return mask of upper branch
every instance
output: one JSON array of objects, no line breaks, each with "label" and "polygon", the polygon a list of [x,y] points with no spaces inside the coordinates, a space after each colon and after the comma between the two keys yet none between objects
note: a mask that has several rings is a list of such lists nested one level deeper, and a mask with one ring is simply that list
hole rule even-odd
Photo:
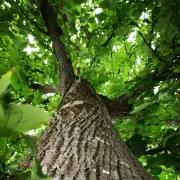
[{"label": "upper branch", "polygon": [[106,47],[108,44],[112,39],[115,33],[115,31],[113,30],[110,35],[106,41],[107,42],[105,42],[101,45],[104,47]]},{"label": "upper branch", "polygon": [[48,1],[49,0],[41,0],[40,5],[40,9],[42,16],[43,19],[48,30],[48,33],[51,39],[53,44],[53,48],[55,52],[55,54],[58,60],[60,72],[60,76],[59,78],[61,82],[62,95],[63,94],[67,91],[67,90],[75,78],[74,70],[72,64],[71,59],[67,57],[67,55],[64,44],[62,42],[60,39],[60,37],[63,33],[61,28],[58,26],[57,19],[57,14],[54,9]]}]

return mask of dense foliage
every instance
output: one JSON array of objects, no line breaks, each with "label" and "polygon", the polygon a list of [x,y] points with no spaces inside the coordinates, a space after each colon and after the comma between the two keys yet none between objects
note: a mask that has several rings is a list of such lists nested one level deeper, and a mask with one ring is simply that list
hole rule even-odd
[{"label": "dense foliage", "polygon": [[[66,46],[66,50],[72,58],[75,71],[80,77],[87,78],[92,84],[98,93],[113,98],[126,94],[131,97],[129,103],[133,105],[134,109],[128,117],[119,120],[115,125],[121,136],[126,142],[133,152],[152,175],[156,179],[180,179],[180,83],[180,2],[177,0],[119,0],[76,0],[68,1],[50,0],[58,14],[58,23],[63,30],[63,35],[62,40]],[[42,107],[51,112],[55,111],[61,97],[58,93],[58,80],[59,70],[50,39],[38,8],[38,1],[20,0],[2,0],[0,4],[0,70],[1,76],[13,67],[15,67],[8,90],[9,94],[5,99],[5,102],[14,106],[17,104],[30,104],[36,106]],[[5,143],[0,129],[0,134],[2,141],[0,138],[0,157],[2,154],[0,171],[13,174],[13,170],[2,167],[10,165],[16,169],[18,161],[23,158],[28,149],[21,135],[5,138],[8,139],[6,155],[4,159],[4,151],[1,147]],[[36,127],[32,126],[29,130]]]}]

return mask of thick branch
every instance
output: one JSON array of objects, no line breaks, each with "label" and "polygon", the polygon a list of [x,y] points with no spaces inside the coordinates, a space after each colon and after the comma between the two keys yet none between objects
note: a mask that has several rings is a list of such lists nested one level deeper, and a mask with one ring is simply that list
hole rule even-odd
[{"label": "thick branch", "polygon": [[102,99],[106,106],[110,116],[111,116],[112,121],[115,122],[121,118],[123,116],[129,116],[129,114],[132,110],[132,105],[128,104],[129,97],[123,94],[119,97],[111,100],[109,99],[105,96],[99,95],[101,99]]},{"label": "thick branch", "polygon": [[179,126],[180,128],[180,120],[170,120],[166,123],[168,127],[169,126],[175,126],[173,127],[177,126],[178,127]]},{"label": "thick branch", "polygon": [[62,42],[60,39],[60,37],[63,33],[62,34],[62,29],[58,26],[57,19],[57,15],[53,7],[49,4],[48,0],[41,0],[40,7],[40,9],[43,19],[48,30],[48,33],[53,43],[53,47],[57,58],[59,63],[60,74],[61,86],[62,90],[62,94],[64,94],[67,90],[75,78],[75,76],[72,64],[71,59],[67,57],[67,55],[64,44]]},{"label": "thick branch", "polygon": [[31,84],[30,87],[31,88],[35,90],[39,90],[42,94],[53,93],[59,93],[60,90],[57,88],[53,88],[52,86],[48,85],[40,86],[42,85],[36,84]]}]

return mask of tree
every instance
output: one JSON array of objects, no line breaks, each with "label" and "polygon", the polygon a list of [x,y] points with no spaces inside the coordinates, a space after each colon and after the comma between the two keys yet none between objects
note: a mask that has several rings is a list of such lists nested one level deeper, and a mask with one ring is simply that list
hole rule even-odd
[{"label": "tree", "polygon": [[[1,2],[2,14],[1,23],[3,36],[1,45],[2,53],[1,58],[9,59],[11,63],[2,62],[1,69],[3,73],[17,61],[16,70],[11,79],[11,85],[10,89],[13,93],[12,102],[31,103],[42,106],[49,110],[55,109],[51,104],[52,98],[44,97],[40,95],[52,92],[60,93],[60,104],[55,112],[37,143],[38,159],[44,173],[58,179],[152,179],[128,148],[143,162],[148,165],[146,167],[156,179],[164,177],[163,170],[175,173],[167,177],[176,177],[179,171],[179,128],[175,128],[171,125],[179,125],[179,79],[180,74],[179,67],[179,2],[153,1],[111,1],[107,0],[90,2],[75,0],[71,2],[65,1],[53,1],[43,0],[39,3],[27,1],[15,2],[11,0]],[[29,55],[22,51],[29,44],[27,34],[33,35],[35,39],[31,45],[31,49],[38,44],[39,52],[33,52]],[[21,165],[28,168],[33,157],[29,155]],[[129,148],[124,144],[113,124],[120,119],[116,124],[117,129],[125,140]],[[159,88],[158,92],[154,93],[154,87]],[[59,86],[53,87],[59,82]],[[171,27],[169,32],[167,26]]]}]

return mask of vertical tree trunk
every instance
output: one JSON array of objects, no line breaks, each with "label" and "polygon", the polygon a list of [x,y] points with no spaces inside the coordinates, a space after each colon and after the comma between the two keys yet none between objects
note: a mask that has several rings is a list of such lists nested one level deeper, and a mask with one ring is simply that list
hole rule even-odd
[{"label": "vertical tree trunk", "polygon": [[[62,99],[58,109],[54,114],[52,118],[48,124],[46,129],[40,138],[37,144],[38,156],[43,172],[51,177],[55,180],[152,180],[151,176],[149,175],[123,142],[112,124],[112,116],[107,111],[112,109],[113,103],[110,103],[110,109],[104,102],[89,83],[87,80],[77,80],[74,73],[71,60],[68,57],[64,46],[60,39],[62,32],[61,28],[57,25],[57,15],[53,7],[49,4],[48,0],[41,0],[40,7],[41,14],[47,28],[50,37],[53,43],[53,47],[59,64],[63,98]],[[119,102],[117,98],[115,102]],[[30,163],[27,160],[28,166]],[[23,163],[25,167],[27,164]]]},{"label": "vertical tree trunk", "polygon": [[85,80],[81,80],[81,82],[75,80],[64,97],[57,111],[53,116],[48,125],[46,130],[42,135],[38,143],[38,157],[41,163],[43,172],[51,176],[57,180],[148,180],[152,179],[148,173],[144,169],[120,138],[113,125],[111,119],[105,106],[90,84]]}]

